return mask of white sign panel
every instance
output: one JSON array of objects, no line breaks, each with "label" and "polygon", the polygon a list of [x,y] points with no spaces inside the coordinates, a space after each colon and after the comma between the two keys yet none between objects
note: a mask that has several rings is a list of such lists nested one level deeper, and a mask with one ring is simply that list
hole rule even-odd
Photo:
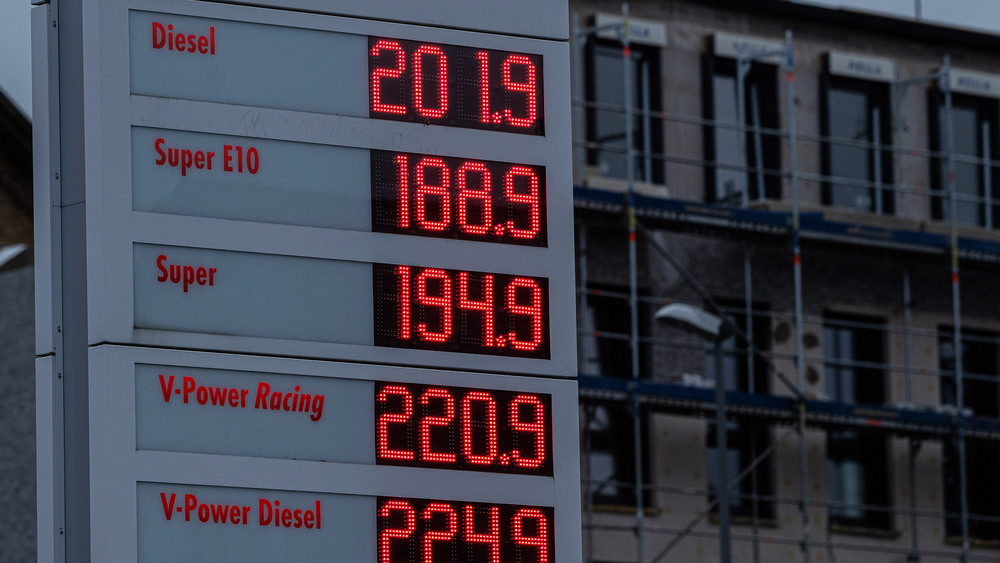
[{"label": "white sign panel", "polygon": [[435,559],[490,562],[489,550],[480,553],[474,538],[489,531],[492,517],[499,548],[509,559],[528,562],[579,561],[579,486],[576,382],[555,379],[507,377],[462,372],[101,345],[90,356],[92,408],[90,414],[92,513],[97,526],[115,531],[114,537],[98,536],[95,559],[156,561],[237,559],[254,562],[295,559],[335,549],[351,562],[375,563],[378,551],[387,541],[403,553],[420,546],[436,525],[415,528],[412,535],[395,535],[399,520],[431,510],[475,520],[473,527],[459,526],[453,542],[443,542]]},{"label": "white sign panel", "polygon": [[1000,98],[1000,75],[978,72],[969,70],[952,68],[950,71],[950,79],[951,87],[953,92],[994,98]]},{"label": "white sign panel", "polygon": [[[632,43],[662,47],[667,47],[667,34],[666,25],[660,22],[634,18],[628,18],[627,22],[628,38]],[[621,40],[622,29],[625,19],[620,15],[597,13],[594,18],[594,24],[598,29],[597,36],[605,39]]]},{"label": "white sign panel", "polygon": [[866,56],[831,51],[828,58],[829,72],[835,75],[881,82],[891,82],[895,80],[897,71],[895,62],[886,58]]},{"label": "white sign panel", "polygon": [[756,61],[774,64],[782,64],[785,46],[782,41],[757,37],[730,34],[721,32],[713,35],[713,42],[714,54],[719,57],[734,58],[743,57],[752,58]]}]

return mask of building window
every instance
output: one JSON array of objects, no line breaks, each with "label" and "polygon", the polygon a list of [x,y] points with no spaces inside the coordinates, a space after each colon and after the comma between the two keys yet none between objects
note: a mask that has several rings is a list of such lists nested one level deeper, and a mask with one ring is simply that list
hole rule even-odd
[{"label": "building window", "polygon": [[[887,441],[884,433],[873,429],[846,428],[829,431],[827,437],[827,469],[830,506],[829,517],[831,526],[852,529],[888,529],[891,525],[889,506],[887,454]],[[859,317],[828,317],[824,319],[823,341],[825,374],[825,391],[829,400],[842,403],[879,405],[885,402],[884,347],[884,329],[878,321]]]},{"label": "building window", "polygon": [[[635,451],[634,444],[635,428],[630,404],[623,401],[600,401],[581,398],[581,417],[584,430],[583,461],[582,473],[585,480],[585,492],[591,503],[600,506],[635,506],[637,497],[635,483]],[[641,452],[644,469],[643,475],[648,475],[647,450]],[[644,506],[649,504],[649,494],[643,494]],[[643,424],[642,433],[646,435]]]},{"label": "building window", "polygon": [[892,151],[875,148],[891,146],[892,132],[888,84],[826,74],[824,78],[825,83],[821,126],[823,135],[827,137],[823,150],[823,173],[827,178],[823,185],[823,202],[828,205],[858,209],[883,214],[893,214]]},{"label": "building window", "polygon": [[[1000,534],[1000,482],[997,478],[996,468],[1000,465],[1000,453],[994,440],[966,438],[966,471],[970,537],[995,540]],[[1000,414],[1000,386],[998,382],[998,350],[996,333],[965,332],[962,337],[963,381],[963,406],[972,410],[975,417],[996,419]],[[952,537],[961,536],[960,469],[957,443],[953,440],[945,440],[943,446],[944,507],[946,512],[946,534]],[[956,405],[955,356],[952,328],[942,327],[939,334],[939,353],[941,376],[941,404]]]},{"label": "building window", "polygon": [[737,75],[737,64],[734,59],[709,55],[705,65],[705,117],[712,122],[705,130],[705,152],[711,165],[706,168],[707,200],[735,205],[761,199],[776,199],[781,197],[781,140],[779,135],[763,132],[757,128],[779,129],[779,98],[777,88],[777,68],[772,64],[757,62],[751,64],[745,77],[741,127]]},{"label": "building window", "polygon": [[[588,102],[587,137],[590,147],[587,152],[588,164],[597,166],[602,176],[627,178],[625,115],[624,117],[625,91],[622,45],[616,42],[595,39],[588,44],[587,53],[588,78],[586,88]],[[650,114],[661,111],[659,48],[631,45],[629,58],[632,77],[631,84],[633,107],[636,112],[633,117],[634,180],[662,184],[664,171],[662,120]]]},{"label": "building window", "polygon": [[[628,299],[628,288],[605,285],[591,285],[587,291],[585,301],[586,305],[580,316],[581,332],[579,343],[579,373],[586,375],[632,379],[630,336],[631,324],[631,310]],[[639,308],[639,338],[649,337],[651,322],[651,306],[640,301]],[[648,346],[640,347],[639,362],[639,374],[641,378],[648,378],[652,369],[652,354]]]},{"label": "building window", "polygon": [[[997,159],[1000,152],[998,145],[998,104],[996,100],[964,95],[954,95],[952,104],[955,199],[955,222],[961,224],[993,228],[1000,209],[992,203],[998,192],[999,171],[985,160]],[[951,220],[948,201],[947,166],[946,155],[931,160],[933,185],[932,214],[935,219]],[[931,146],[933,151],[944,151],[947,147],[946,136],[946,115],[943,96],[939,91],[931,91]]]},{"label": "building window", "polygon": [[[764,394],[769,393],[767,365],[758,358],[750,358],[745,340],[734,335],[723,340],[723,359],[722,372],[726,390]],[[775,517],[773,501],[760,498],[773,496],[772,465],[770,455],[730,490],[730,513],[732,517],[750,519],[755,515],[761,519],[770,520]],[[764,421],[756,419],[744,419],[736,421],[732,420],[727,423],[727,472],[730,482],[751,465],[758,455],[769,447],[771,442],[770,427]],[[714,421],[709,421],[706,432],[707,458],[707,470],[710,494],[710,500],[714,500],[719,487],[716,425]],[[770,317],[766,314],[755,314],[753,318],[752,334],[756,347],[765,352],[770,346]],[[716,371],[714,351],[710,348],[706,356],[706,374],[711,374],[714,381]],[[747,330],[746,317],[744,313],[729,314],[737,324]]]}]

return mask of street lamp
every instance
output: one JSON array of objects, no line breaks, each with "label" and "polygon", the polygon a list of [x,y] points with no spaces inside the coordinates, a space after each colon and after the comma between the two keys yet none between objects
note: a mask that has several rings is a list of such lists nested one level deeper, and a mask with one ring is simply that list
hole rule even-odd
[{"label": "street lamp", "polygon": [[723,342],[730,332],[730,327],[723,318],[697,307],[680,303],[672,303],[660,308],[654,315],[655,321],[677,325],[693,330],[700,335],[713,343],[715,375],[716,423],[718,477],[717,493],[719,524],[720,562],[727,563],[731,562],[730,532],[729,528],[730,520],[729,481],[727,461],[727,438],[725,412],[725,385],[723,373]]}]

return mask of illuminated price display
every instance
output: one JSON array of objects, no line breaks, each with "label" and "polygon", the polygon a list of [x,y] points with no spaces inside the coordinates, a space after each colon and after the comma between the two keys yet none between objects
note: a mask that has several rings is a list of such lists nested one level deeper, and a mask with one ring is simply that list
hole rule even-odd
[{"label": "illuminated price display", "polygon": [[542,57],[537,55],[395,39],[369,37],[369,101],[370,117],[385,119],[539,135],[544,135],[542,83]]},{"label": "illuminated price display", "polygon": [[377,526],[379,563],[431,563],[437,561],[460,561],[464,563],[499,563],[503,561],[523,563],[547,563],[555,560],[553,530],[553,508],[541,507],[379,497],[378,502]]},{"label": "illuminated price display", "polygon": [[544,394],[397,383],[376,383],[375,407],[376,463],[381,464],[514,473],[552,476],[551,444],[552,438],[551,397]]},{"label": "illuminated price display", "polygon": [[386,346],[549,359],[550,354],[548,280],[544,278],[399,265],[373,264],[374,341],[377,346]]},{"label": "illuminated price display", "polygon": [[547,241],[545,167],[374,150],[371,154],[372,224],[373,231],[545,247]]}]

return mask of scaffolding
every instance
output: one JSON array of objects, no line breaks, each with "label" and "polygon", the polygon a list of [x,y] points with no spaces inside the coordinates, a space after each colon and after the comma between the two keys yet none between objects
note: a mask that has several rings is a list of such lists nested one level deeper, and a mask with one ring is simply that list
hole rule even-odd
[{"label": "scaffolding", "polygon": [[[585,312],[591,299],[618,300],[628,312],[627,331],[601,330],[582,320],[579,334],[581,352],[595,347],[588,341],[617,341],[628,345],[628,378],[580,372],[581,405],[591,399],[629,405],[634,470],[631,482],[595,479],[590,465],[590,411],[581,416],[585,548],[588,562],[593,562],[596,532],[632,534],[637,563],[668,561],[673,550],[688,538],[701,537],[719,540],[720,561],[728,562],[731,541],[751,546],[753,561],[761,561],[760,544],[797,546],[803,561],[814,561],[812,550],[864,551],[916,561],[938,557],[974,561],[997,561],[997,551],[974,550],[969,521],[1000,523],[998,516],[971,513],[968,501],[967,440],[1000,440],[1000,419],[979,416],[965,406],[965,386],[979,382],[997,385],[996,373],[973,373],[963,365],[963,345],[977,340],[996,347],[1000,339],[963,330],[960,266],[988,270],[1000,260],[1000,243],[961,232],[956,210],[965,202],[983,204],[986,228],[992,227],[992,206],[999,203],[990,190],[990,168],[1000,164],[990,157],[988,130],[982,132],[986,148],[979,158],[956,154],[950,57],[945,57],[937,73],[891,82],[892,111],[912,86],[934,84],[943,97],[943,145],[939,151],[884,142],[876,112],[872,139],[850,139],[797,133],[793,35],[787,30],[782,49],[736,57],[736,123],[634,107],[628,5],[623,5],[621,23],[585,28],[573,15],[574,69],[581,70],[584,46],[596,32],[616,29],[623,55],[623,108],[584,100],[576,87],[575,112],[597,109],[620,114],[624,122],[625,147],[608,147],[587,139],[575,139],[577,149],[619,151],[625,161],[624,191],[579,185],[574,188],[578,218],[579,310]],[[923,188],[898,181],[882,183],[881,157],[874,158],[875,178],[866,181],[799,170],[798,151],[801,143],[853,146],[888,155],[896,167],[908,159],[936,160],[942,167],[945,233],[855,223],[820,211],[801,211],[800,185],[833,182],[872,190],[876,214],[882,215],[882,191],[925,196]],[[921,282],[923,294],[914,297],[911,267],[902,267],[898,278],[897,321],[881,323],[852,319],[832,319],[804,311],[803,242],[820,253],[853,252],[881,249],[914,258],[916,269],[940,268],[938,258],[948,266],[940,275],[950,286],[950,327],[914,327],[913,315],[932,284]],[[853,430],[881,433],[888,448],[889,438],[905,440],[907,505],[873,505],[813,498],[807,431],[843,432]],[[672,339],[642,333],[643,311],[668,304],[668,296],[641,294],[640,241],[646,260],[663,262],[684,282],[689,299],[721,318],[740,342],[738,349],[722,351],[721,340],[715,342],[715,381],[702,385],[643,376],[644,349],[684,350],[709,357],[711,346],[685,337]],[[804,339],[808,328],[828,325],[877,331],[887,340],[902,340],[901,362],[856,360],[851,367],[879,370],[885,382],[901,382],[903,402],[867,405],[808,394],[807,365],[833,365],[824,350],[809,353]],[[644,452],[653,443],[643,418],[652,413],[715,420],[717,461],[716,489],[655,484],[647,478]],[[717,167],[738,172],[747,178],[736,202],[700,203],[638,191],[635,166],[655,159],[669,166]],[[755,157],[737,165],[652,150],[647,139],[636,148],[634,119],[662,120],[667,126],[711,128],[737,131],[738,153],[745,156],[748,135],[756,150]],[[740,247],[742,258],[743,307],[719,304],[712,289],[663,242],[663,233],[717,240]],[[910,543],[821,539],[814,531],[809,509],[836,510],[860,508],[906,519]],[[917,508],[917,460],[924,442],[953,443],[957,450],[959,491],[957,511]],[[621,229],[627,241],[628,292],[591,288],[588,279],[591,229]],[[787,247],[787,268],[792,272],[791,307],[778,312],[756,308],[753,283],[756,247]],[[761,126],[754,92],[748,114],[744,83],[754,61],[780,58],[786,107],[783,128]],[[798,438],[798,495],[793,497],[759,492],[759,467]],[[726,475],[726,437],[732,422],[760,422],[779,435],[768,444],[753,444],[751,459],[734,475]],[[682,525],[664,526],[648,521],[654,510],[645,499],[652,494],[694,496],[709,500]],[[592,491],[610,485],[633,490],[632,523],[598,523]],[[761,350],[754,339],[754,319],[763,317],[792,326],[790,351]],[[951,345],[952,367],[935,369],[914,367],[913,338]],[[762,523],[759,508],[762,503],[796,507],[801,519],[797,534],[776,533]],[[770,209],[751,200],[749,184],[753,180],[762,199],[764,176],[779,176],[790,198],[790,210]],[[958,549],[920,545],[929,521],[959,521]],[[959,163],[980,166],[985,176],[983,198],[959,193],[954,176]],[[749,388],[735,390],[722,380],[722,356],[744,355]],[[919,404],[913,389],[927,380],[938,388],[953,386],[953,404]],[[763,135],[780,139],[784,149],[781,170],[765,168],[760,152]],[[728,509],[733,498],[752,503],[750,521],[733,525]],[[757,364],[784,388],[775,392],[753,389]],[[742,481],[750,479],[749,494],[739,492]],[[702,524],[714,518],[715,530]],[[897,282],[882,279],[885,288]]]}]

